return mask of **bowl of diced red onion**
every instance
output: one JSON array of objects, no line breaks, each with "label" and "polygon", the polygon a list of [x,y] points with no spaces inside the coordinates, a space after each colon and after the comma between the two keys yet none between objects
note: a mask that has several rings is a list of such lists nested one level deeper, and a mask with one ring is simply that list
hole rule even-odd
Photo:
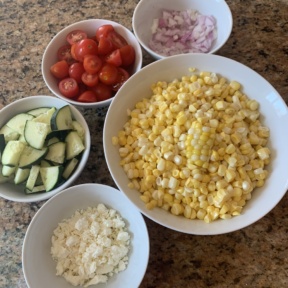
[{"label": "bowl of diced red onion", "polygon": [[212,0],[208,1],[198,0],[181,0],[177,1],[163,0],[153,1],[155,0],[140,0],[134,11],[132,22],[134,34],[143,48],[156,60],[178,54],[195,53],[203,53],[210,54],[214,53],[222,47],[226,42],[231,34],[233,23],[232,14],[228,5],[224,0]]}]

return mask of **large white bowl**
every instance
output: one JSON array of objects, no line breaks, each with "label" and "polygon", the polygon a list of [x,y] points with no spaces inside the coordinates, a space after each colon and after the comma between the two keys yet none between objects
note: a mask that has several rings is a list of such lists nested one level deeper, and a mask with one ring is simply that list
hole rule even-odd
[{"label": "large white bowl", "polygon": [[152,50],[149,46],[149,42],[152,36],[151,25],[152,27],[153,20],[160,17],[163,9],[169,10],[176,10],[181,11],[189,9],[193,9],[198,11],[203,15],[212,15],[216,18],[217,24],[217,38],[214,42],[208,54],[214,53],[218,50],[225,44],[231,34],[233,23],[232,15],[229,7],[224,0],[179,0],[175,1],[169,0],[140,0],[134,11],[132,21],[133,30],[137,38],[141,45],[150,55],[156,59],[166,58],[166,56],[161,55]]},{"label": "large white bowl", "polygon": [[125,38],[128,43],[134,47],[135,51],[135,62],[132,71],[134,73],[141,69],[142,65],[142,52],[141,47],[137,40],[135,36],[129,29],[122,25],[116,22],[110,20],[100,19],[89,19],[78,22],[72,24],[66,27],[56,34],[53,38],[49,43],[44,52],[42,60],[42,66],[41,66],[43,78],[47,86],[53,94],[62,99],[76,106],[84,107],[89,108],[99,108],[107,106],[111,103],[113,97],[109,99],[102,101],[89,103],[79,102],[72,99],[67,98],[60,93],[58,86],[58,82],[50,72],[50,67],[57,62],[57,50],[63,45],[67,44],[66,39],[66,35],[70,32],[74,30],[82,30],[86,32],[90,38],[91,37],[95,36],[96,31],[100,26],[108,24],[112,25],[119,34]]},{"label": "large white bowl", "polygon": [[[8,200],[19,202],[33,202],[45,200],[53,196],[73,183],[81,173],[85,166],[89,157],[91,140],[89,128],[83,115],[74,106],[70,105],[70,106],[74,119],[78,121],[85,130],[85,146],[86,146],[80,161],[76,169],[73,173],[70,178],[61,185],[54,189],[48,192],[43,193],[25,194],[23,186],[21,185],[9,184],[11,183],[0,184],[0,196]],[[19,113],[28,111],[35,108],[44,107],[53,107],[60,108],[69,104],[63,100],[56,97],[40,95],[38,96],[32,96],[28,97],[15,101],[3,108],[0,112],[0,128],[13,116]]]},{"label": "large white bowl", "polygon": [[[288,110],[286,104],[274,88],[262,77],[254,71],[246,66],[233,60],[212,54],[188,54],[169,57],[155,62],[145,67],[135,75],[121,88],[108,110],[105,121],[103,138],[105,155],[109,169],[114,180],[118,186],[144,215],[164,226],[179,231],[192,234],[208,235],[225,233],[240,229],[253,223],[265,215],[278,203],[285,193],[288,187],[288,171],[287,167],[288,159],[288,131],[287,127],[288,119]],[[139,192],[128,187],[128,178],[119,163],[120,159],[117,146],[113,145],[111,139],[121,130],[128,119],[127,114],[127,109],[132,109],[138,101],[151,95],[150,86],[158,81],[171,81],[184,75],[189,75],[188,67],[195,67],[202,71],[216,72],[231,80],[235,80],[243,84],[245,93],[252,99],[256,99],[260,104],[260,111],[263,116],[264,124],[270,128],[271,136],[270,144],[272,151],[272,158],[268,168],[270,174],[264,186],[253,191],[252,198],[244,208],[242,214],[229,220],[217,220],[209,224],[198,220],[188,220],[183,217],[177,217],[159,208],[148,210],[140,199]]]},{"label": "large white bowl", "polygon": [[63,288],[70,288],[75,287],[70,284],[61,276],[56,276],[56,265],[50,253],[51,245],[51,237],[59,222],[71,217],[76,210],[96,206],[101,203],[110,208],[117,210],[123,218],[131,235],[131,249],[128,255],[129,261],[126,269],[110,278],[106,284],[93,285],[88,287],[111,288],[117,288],[138,287],[141,282],[146,270],[149,258],[149,238],[145,222],[142,216],[137,210],[120,191],[108,186],[99,184],[84,184],[68,188],[47,201],[34,216],[27,230],[22,249],[22,260],[24,276],[29,288],[48,288],[52,287]]}]

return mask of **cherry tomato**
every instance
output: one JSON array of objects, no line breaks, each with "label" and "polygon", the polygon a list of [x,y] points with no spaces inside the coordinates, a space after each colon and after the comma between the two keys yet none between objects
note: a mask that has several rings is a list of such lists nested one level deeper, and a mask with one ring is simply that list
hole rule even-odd
[{"label": "cherry tomato", "polygon": [[70,50],[71,56],[73,59],[78,61],[76,57],[75,50],[76,44],[78,43],[74,43],[73,45],[72,43]]},{"label": "cherry tomato", "polygon": [[78,61],[83,62],[85,54],[86,55],[97,55],[98,47],[97,43],[94,40],[90,39],[84,39],[79,42],[75,44],[74,50],[75,56]]},{"label": "cherry tomato", "polygon": [[135,50],[133,46],[129,45],[125,45],[119,49],[120,51],[122,62],[122,66],[128,66],[135,62]]},{"label": "cherry tomato", "polygon": [[118,76],[116,84],[113,85],[112,88],[113,91],[118,91],[123,84],[127,81],[130,76],[128,72],[124,69],[120,67],[118,67]]},{"label": "cherry tomato", "polygon": [[113,94],[110,86],[108,86],[100,82],[95,86],[90,89],[95,92],[97,100],[97,102],[106,100],[112,97]]},{"label": "cherry tomato", "polygon": [[102,60],[96,55],[86,55],[84,58],[83,65],[86,72],[90,74],[95,74],[99,71],[102,66]]},{"label": "cherry tomato", "polygon": [[115,66],[120,66],[122,65],[122,61],[120,51],[120,49],[116,49],[106,56],[105,60],[106,62]]},{"label": "cherry tomato", "polygon": [[118,70],[116,66],[107,63],[103,65],[99,73],[99,80],[104,84],[108,85],[112,85],[116,83],[118,79]]},{"label": "cherry tomato", "polygon": [[113,47],[112,42],[108,39],[104,37],[101,37],[98,42],[98,54],[101,55],[106,55],[112,52],[113,51]]},{"label": "cherry tomato", "polygon": [[100,26],[96,31],[96,38],[98,42],[100,39],[100,38],[104,37],[106,38],[109,32],[114,31],[114,27],[113,26],[109,24],[107,24]]},{"label": "cherry tomato", "polygon": [[86,91],[81,94],[80,95],[77,99],[78,101],[83,102],[97,102],[97,100],[96,93],[94,91],[88,90]]},{"label": "cherry tomato", "polygon": [[69,74],[69,66],[66,60],[62,60],[57,62],[49,68],[51,72],[56,78],[61,79],[62,79],[68,76]]},{"label": "cherry tomato", "polygon": [[67,42],[71,45],[80,41],[84,39],[87,39],[88,38],[86,33],[82,30],[74,30],[67,34],[66,38]]},{"label": "cherry tomato", "polygon": [[64,45],[59,48],[57,52],[57,57],[59,61],[64,60],[66,60],[68,64],[70,64],[76,61],[72,58],[71,51],[71,47],[68,43],[67,45]]},{"label": "cherry tomato", "polygon": [[111,41],[114,48],[115,49],[120,48],[124,46],[128,45],[128,44],[124,37],[119,34],[119,33],[114,30],[115,31],[110,31],[107,36],[107,40],[108,39]]},{"label": "cherry tomato", "polygon": [[68,98],[73,98],[78,95],[79,89],[79,88],[78,84],[75,79],[71,78],[66,78],[62,80],[61,80],[58,85],[60,92],[62,95]]},{"label": "cherry tomato", "polygon": [[99,79],[97,74],[90,74],[86,72],[85,71],[82,75],[82,82],[86,85],[90,87],[94,86],[98,83]]},{"label": "cherry tomato", "polygon": [[70,77],[75,79],[77,83],[81,83],[82,81],[81,79],[82,75],[85,71],[83,64],[79,62],[75,62],[77,63],[73,63],[69,68],[69,75]]}]

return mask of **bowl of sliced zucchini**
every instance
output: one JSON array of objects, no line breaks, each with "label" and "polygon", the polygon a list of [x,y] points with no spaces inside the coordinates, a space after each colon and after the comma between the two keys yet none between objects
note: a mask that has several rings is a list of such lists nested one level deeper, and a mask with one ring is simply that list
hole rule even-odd
[{"label": "bowl of sliced zucchini", "polygon": [[3,108],[0,112],[0,196],[11,201],[22,202],[32,202],[46,200],[67,187],[74,182],[84,168],[89,156],[90,146],[90,134],[88,126],[82,114],[73,106],[61,99],[54,97],[41,95],[23,98],[12,103]]}]

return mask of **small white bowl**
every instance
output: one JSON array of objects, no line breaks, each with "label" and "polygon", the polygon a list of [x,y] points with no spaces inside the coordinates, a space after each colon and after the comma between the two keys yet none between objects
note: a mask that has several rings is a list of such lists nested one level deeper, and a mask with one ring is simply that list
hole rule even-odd
[{"label": "small white bowl", "polygon": [[180,0],[176,1],[166,0],[140,0],[134,11],[132,21],[133,31],[141,45],[152,57],[158,60],[167,57],[159,54],[152,50],[149,46],[149,42],[152,36],[151,28],[154,19],[158,18],[161,16],[163,9],[168,10],[174,10],[183,11],[189,9],[196,10],[203,15],[212,15],[216,18],[217,32],[217,38],[214,42],[208,54],[214,53],[222,47],[226,42],[231,34],[233,23],[232,14],[228,5],[224,0],[211,0],[207,1],[199,0]]},{"label": "small white bowl", "polygon": [[133,46],[135,50],[135,62],[131,73],[134,73],[140,70],[142,66],[142,52],[141,47],[136,38],[134,34],[127,28],[120,24],[113,21],[102,19],[90,19],[74,23],[66,27],[56,34],[45,49],[42,60],[42,75],[45,82],[47,86],[53,94],[62,99],[76,106],[84,107],[89,108],[99,108],[107,106],[111,103],[113,97],[104,101],[89,103],[80,102],[67,98],[60,93],[59,89],[57,84],[58,82],[50,72],[50,67],[57,62],[57,50],[63,45],[67,44],[66,39],[66,35],[70,32],[74,30],[82,30],[86,32],[90,37],[95,36],[96,31],[101,25],[111,24],[119,34],[125,38],[129,44]]},{"label": "small white bowl", "polygon": [[[116,184],[145,216],[164,226],[174,230],[191,234],[208,235],[228,233],[248,226],[261,218],[271,211],[286,193],[288,186],[288,171],[287,167],[288,159],[288,135],[287,131],[288,111],[286,104],[278,93],[267,81],[254,71],[246,66],[231,59],[211,54],[182,54],[163,59],[150,64],[129,79],[119,91],[109,108],[105,118],[103,140],[105,157],[111,174]],[[255,189],[252,194],[252,199],[248,201],[241,215],[228,220],[217,220],[208,224],[201,220],[189,220],[181,216],[175,216],[158,207],[148,211],[140,198],[140,192],[128,187],[129,179],[120,164],[119,147],[112,144],[112,137],[118,135],[118,131],[122,130],[128,119],[127,110],[131,111],[140,100],[151,97],[152,93],[150,89],[151,85],[159,81],[166,81],[170,82],[177,78],[189,74],[189,67],[195,67],[200,71],[206,71],[215,72],[230,80],[236,80],[242,84],[246,95],[251,99],[257,100],[260,104],[260,112],[263,116],[261,119],[264,125],[270,127],[270,139],[269,146],[272,152],[271,162],[267,167],[269,175],[263,187]]]},{"label": "small white bowl", "polygon": [[[89,156],[91,140],[89,128],[82,114],[74,106],[70,105],[70,106],[74,119],[78,121],[85,130],[85,145],[86,147],[83,153],[81,160],[78,165],[76,169],[69,179],[61,185],[54,189],[48,192],[43,193],[25,194],[24,189],[22,185],[17,185],[10,183],[0,184],[0,196],[8,200],[19,202],[33,202],[45,200],[53,196],[62,190],[66,188],[72,184],[78,177],[81,173],[85,166]],[[70,104],[63,100],[56,97],[40,95],[38,96],[30,96],[16,101],[4,107],[0,112],[0,128],[13,116],[22,112],[25,112],[32,109],[42,107],[51,107],[60,108],[64,106]]]},{"label": "small white bowl", "polygon": [[40,208],[33,218],[27,230],[23,244],[22,251],[22,255],[23,271],[28,287],[33,288],[48,288],[52,287],[63,288],[70,288],[75,287],[70,284],[61,276],[56,276],[56,263],[52,258],[50,253],[51,245],[51,237],[59,222],[71,217],[76,210],[96,206],[101,203],[108,208],[112,208],[119,212],[126,223],[131,236],[131,248],[128,255],[129,261],[126,270],[122,271],[110,278],[106,284],[97,284],[90,287],[109,288],[117,288],[138,287],[142,280],[146,270],[149,258],[149,237],[145,222],[142,216],[126,197],[123,193],[109,186],[98,184],[84,184],[68,188],[50,199]]}]

